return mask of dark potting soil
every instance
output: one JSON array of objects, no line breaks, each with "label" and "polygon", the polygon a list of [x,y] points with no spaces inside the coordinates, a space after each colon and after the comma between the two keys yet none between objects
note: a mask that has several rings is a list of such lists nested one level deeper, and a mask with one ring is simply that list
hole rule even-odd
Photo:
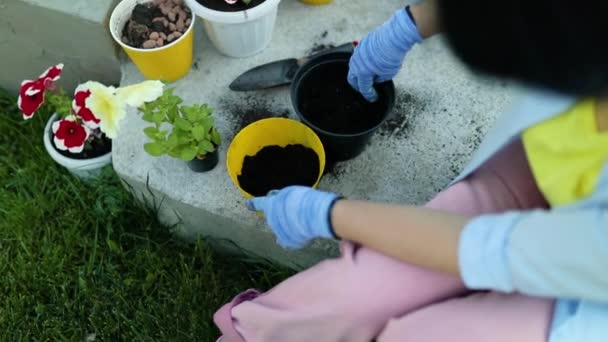
[{"label": "dark potting soil", "polygon": [[279,190],[292,185],[312,186],[317,180],[320,168],[318,155],[311,149],[299,144],[283,146],[269,146],[265,147],[254,156],[249,156],[245,157],[241,174],[237,177],[241,187],[250,194],[257,197],[267,195],[270,190]]},{"label": "dark potting soil", "polygon": [[123,43],[136,48],[152,49],[167,45],[175,41],[187,31],[192,22],[192,14],[189,9],[183,5],[183,0],[157,0],[153,2],[142,4],[137,4],[132,11],[130,18],[123,28],[122,34],[122,38]]},{"label": "dark potting soil", "polygon": [[112,140],[104,136],[100,139],[95,139],[87,145],[86,145],[82,152],[78,153],[72,153],[66,150],[66,151],[58,150],[52,138],[51,141],[52,145],[58,153],[68,158],[81,160],[86,159],[90,159],[98,157],[103,155],[111,151],[112,147]]},{"label": "dark potting soil", "polygon": [[361,133],[374,127],[381,122],[388,108],[388,101],[383,101],[383,93],[379,91],[380,99],[374,103],[370,103],[351,87],[347,81],[348,69],[348,62],[327,62],[319,65],[310,71],[303,79],[300,85],[301,93],[297,104],[300,111],[311,123],[320,128],[331,133],[344,134],[350,134]]},{"label": "dark potting soil", "polygon": [[238,125],[237,129],[240,130],[245,127],[257,121],[269,118],[288,118],[288,111],[284,111],[279,113],[273,113],[268,110],[260,108],[254,108],[256,109],[251,109],[243,111],[244,112],[239,113],[239,118]]},{"label": "dark potting soil", "polygon": [[285,118],[289,117],[289,109],[278,107],[272,102],[268,101],[267,98],[258,94],[251,95],[241,95],[237,98],[230,96],[224,97],[220,99],[220,106],[225,110],[228,115],[230,120],[233,124],[235,132],[239,131],[250,124],[257,121],[268,118],[273,118],[278,117]]},{"label": "dark potting soil", "polygon": [[265,0],[254,0],[247,4],[246,4],[240,0],[233,4],[229,4],[222,0],[197,0],[197,2],[203,6],[213,10],[225,12],[235,12],[242,11],[253,8],[265,2]]},{"label": "dark potting soil", "polygon": [[307,55],[310,56],[318,53],[335,47],[335,45],[330,43],[326,43],[322,42],[328,37],[329,31],[325,30],[320,34],[316,36],[316,40],[311,49],[309,50],[308,51]]}]

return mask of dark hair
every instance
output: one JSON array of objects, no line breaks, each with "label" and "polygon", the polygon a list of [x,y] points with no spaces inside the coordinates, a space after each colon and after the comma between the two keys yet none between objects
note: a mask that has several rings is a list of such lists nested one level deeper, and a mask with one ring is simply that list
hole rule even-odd
[{"label": "dark hair", "polygon": [[608,0],[584,0],[576,1],[554,0],[514,0],[503,2],[487,0],[439,0],[439,13],[441,22],[449,42],[458,57],[474,68],[493,75],[515,79],[533,85],[547,88],[574,95],[595,95],[608,91]]}]

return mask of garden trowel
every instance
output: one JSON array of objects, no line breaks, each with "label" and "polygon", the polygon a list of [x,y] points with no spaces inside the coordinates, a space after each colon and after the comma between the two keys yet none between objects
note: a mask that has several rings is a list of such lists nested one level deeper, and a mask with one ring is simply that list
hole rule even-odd
[{"label": "garden trowel", "polygon": [[234,91],[249,91],[266,89],[286,85],[291,83],[298,70],[312,58],[328,53],[341,52],[353,52],[357,42],[352,42],[327,49],[312,55],[298,59],[294,58],[280,60],[256,67],[244,73],[231,83],[229,88]]}]

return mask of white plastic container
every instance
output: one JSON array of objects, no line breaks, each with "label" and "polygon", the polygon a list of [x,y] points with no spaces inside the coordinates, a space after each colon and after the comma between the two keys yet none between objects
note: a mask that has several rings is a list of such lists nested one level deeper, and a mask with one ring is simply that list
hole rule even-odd
[{"label": "white plastic container", "polygon": [[195,0],[186,0],[187,5],[192,9],[194,13],[203,19],[203,25],[208,36],[216,48],[222,53],[228,56],[241,58],[250,56],[260,52],[267,47],[271,40],[274,28],[279,4],[281,0],[266,0],[261,4],[248,10],[236,12],[225,12],[212,10],[201,5]]},{"label": "white plastic container", "polygon": [[43,139],[44,141],[44,145],[48,153],[54,161],[66,168],[73,174],[78,177],[84,179],[91,178],[99,175],[102,168],[111,163],[111,151],[99,157],[88,159],[74,159],[66,157],[61,154],[56,150],[51,142],[52,132],[52,123],[57,120],[58,115],[54,114],[49,120],[45,126]]}]

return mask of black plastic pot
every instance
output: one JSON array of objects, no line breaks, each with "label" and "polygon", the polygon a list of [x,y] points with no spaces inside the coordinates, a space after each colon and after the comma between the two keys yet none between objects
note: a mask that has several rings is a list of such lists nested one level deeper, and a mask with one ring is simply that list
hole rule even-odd
[{"label": "black plastic pot", "polygon": [[[378,102],[372,105],[370,118],[345,115],[348,110],[348,106],[341,107],[343,124],[335,121],[328,125],[323,116],[335,115],[335,113],[321,113],[310,109],[306,102],[312,98],[319,103],[330,103],[337,98],[346,96],[342,94],[334,94],[330,92],[316,93],[310,91],[316,87],[327,87],[332,81],[336,83],[337,91],[343,89],[343,93],[352,90],[344,88],[348,72],[348,63],[352,53],[338,52],[334,53],[323,54],[310,60],[298,70],[291,85],[291,98],[293,106],[301,121],[313,129],[319,136],[323,143],[326,150],[328,160],[332,162],[348,160],[357,156],[362,152],[373,135],[387,118],[394,105],[395,95],[394,85],[392,81],[376,84],[375,88],[380,96]],[[354,98],[360,105],[362,97]],[[368,111],[370,110],[366,101],[363,106]],[[349,94],[348,97],[361,96],[358,94]],[[326,107],[331,108],[331,104]]]},{"label": "black plastic pot", "polygon": [[190,169],[195,172],[206,172],[211,170],[218,164],[219,158],[218,148],[216,147],[215,151],[211,153],[207,153],[203,159],[196,158],[188,162],[187,163]]}]

